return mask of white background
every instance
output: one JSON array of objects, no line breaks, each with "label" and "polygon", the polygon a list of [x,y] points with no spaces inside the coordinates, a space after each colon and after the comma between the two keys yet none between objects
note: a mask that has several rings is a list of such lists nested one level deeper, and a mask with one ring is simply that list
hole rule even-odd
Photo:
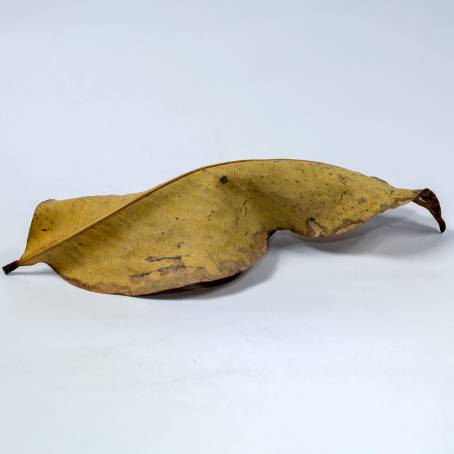
[{"label": "white background", "polygon": [[94,294],[69,285],[43,265],[21,269],[0,279],[0,451],[7,454],[192,453],[324,453],[451,454],[454,450],[454,256],[453,223],[454,5],[452,1],[200,1],[0,0],[0,43],[1,263],[7,263],[21,256],[34,206],[44,199],[142,191],[192,168],[233,159],[283,157],[323,161],[384,178],[400,188],[432,188],[441,199],[449,229],[441,236],[431,215],[416,205],[381,215],[344,239],[324,242],[306,241],[285,232],[273,237],[269,254],[254,268],[230,284],[203,292],[143,298]]}]

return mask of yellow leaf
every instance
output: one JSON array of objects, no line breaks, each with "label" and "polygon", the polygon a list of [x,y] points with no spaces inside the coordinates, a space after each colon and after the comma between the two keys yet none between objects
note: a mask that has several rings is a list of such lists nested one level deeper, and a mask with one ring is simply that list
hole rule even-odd
[{"label": "yellow leaf", "polygon": [[185,174],[145,192],[120,196],[93,196],[61,201],[51,200],[39,204],[34,214],[25,251],[20,259],[4,267],[7,274],[17,267],[44,262],[72,284],[98,292],[131,295],[150,294],[179,288],[198,283],[215,281],[235,275],[253,266],[266,252],[270,235],[277,230],[289,230],[308,237],[330,237],[350,231],[381,212],[412,201],[428,209],[438,222],[442,232],[445,228],[438,200],[430,189],[398,189],[379,179],[331,165],[308,161],[279,159],[235,161],[204,167]]}]

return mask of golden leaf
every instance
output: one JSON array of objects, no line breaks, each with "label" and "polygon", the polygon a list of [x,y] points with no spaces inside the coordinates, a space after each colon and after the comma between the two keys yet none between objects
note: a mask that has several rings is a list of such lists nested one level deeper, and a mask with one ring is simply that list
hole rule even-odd
[{"label": "golden leaf", "polygon": [[45,262],[70,283],[96,292],[131,295],[151,294],[184,287],[194,284],[221,280],[237,274],[251,267],[266,253],[269,237],[275,230],[289,230],[308,237],[331,237],[354,229],[375,215],[412,201],[428,209],[439,224],[441,232],[445,229],[438,200],[430,189],[398,189],[379,179],[335,166],[310,161],[279,159],[234,161],[200,168],[144,192],[120,196],[94,196],[60,201],[51,200],[40,203],[34,213],[25,251],[20,259],[4,267],[6,274],[18,267]]}]

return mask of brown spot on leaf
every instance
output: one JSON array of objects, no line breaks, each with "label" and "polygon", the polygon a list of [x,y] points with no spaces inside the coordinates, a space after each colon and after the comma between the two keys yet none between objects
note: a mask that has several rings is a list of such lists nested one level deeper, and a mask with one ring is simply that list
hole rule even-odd
[{"label": "brown spot on leaf", "polygon": [[345,176],[347,175],[338,174],[340,173],[336,174],[337,179],[343,184],[345,184],[349,181],[349,177]]},{"label": "brown spot on leaf", "polygon": [[170,259],[171,260],[181,260],[182,256],[180,255],[177,255],[173,256],[149,256],[144,259],[149,262],[154,262],[162,260]]},{"label": "brown spot on leaf", "polygon": [[172,265],[164,267],[159,268],[157,271],[161,274],[165,274],[180,270],[185,268],[187,267],[183,264],[178,264],[176,265]]},{"label": "brown spot on leaf", "polygon": [[133,274],[129,276],[130,280],[135,281],[142,279],[150,274],[151,274],[151,270],[150,272],[145,272]]}]

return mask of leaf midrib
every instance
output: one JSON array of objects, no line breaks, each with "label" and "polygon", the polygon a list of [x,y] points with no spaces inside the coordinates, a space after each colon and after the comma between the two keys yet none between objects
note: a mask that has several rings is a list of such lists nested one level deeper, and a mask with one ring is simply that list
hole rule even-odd
[{"label": "leaf midrib", "polygon": [[289,161],[314,162],[305,160],[280,158],[276,159],[269,158],[268,159],[250,159],[227,161],[219,163],[203,166],[184,173],[178,176],[141,193],[134,199],[114,210],[99,218],[87,225],[78,229],[60,240],[56,241],[56,242],[41,249],[29,256],[24,258],[25,254],[18,260],[18,264],[21,266],[26,264],[42,254],[73,238],[120,211],[153,193],[174,182],[187,176],[205,169],[207,169],[235,163],[259,161]]}]

